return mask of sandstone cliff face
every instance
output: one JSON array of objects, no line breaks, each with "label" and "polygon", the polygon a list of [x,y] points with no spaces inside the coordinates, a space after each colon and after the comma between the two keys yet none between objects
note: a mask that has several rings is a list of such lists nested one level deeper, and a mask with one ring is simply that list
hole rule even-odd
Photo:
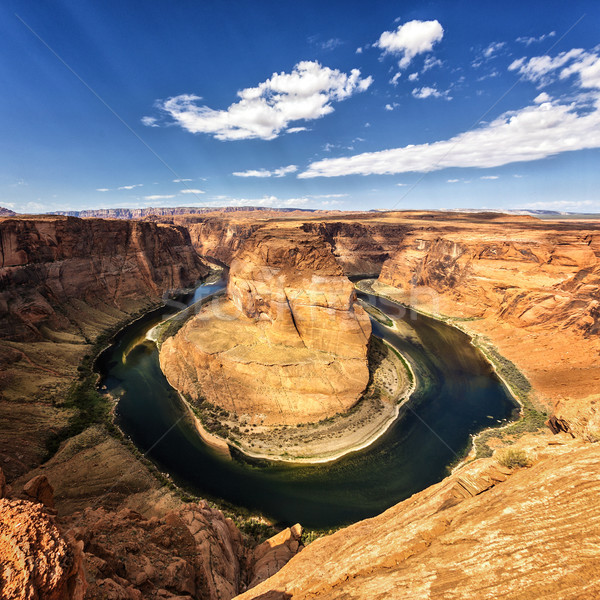
[{"label": "sandstone cliff face", "polygon": [[411,232],[396,254],[384,264],[378,281],[396,288],[398,299],[427,311],[461,319],[461,326],[474,335],[484,336],[523,371],[530,381],[540,401],[569,423],[573,434],[595,437],[600,430],[600,416],[595,405],[600,399],[600,300],[598,294],[600,282],[600,233],[595,224],[527,223],[509,220],[501,224],[461,225],[450,230],[447,226]]},{"label": "sandstone cliff face", "polygon": [[173,386],[196,400],[203,396],[212,403],[234,413],[269,424],[316,421],[347,410],[355,403],[368,382],[366,348],[371,331],[368,315],[356,304],[353,287],[336,262],[329,246],[319,237],[293,228],[270,231],[259,231],[247,240],[231,264],[227,298],[208,305],[175,336],[164,343],[160,353],[161,368]]},{"label": "sandstone cliff face", "polygon": [[600,468],[600,453],[596,446],[581,446],[549,449],[546,457],[531,468],[513,472],[495,465],[491,459],[480,460],[376,517],[358,523],[312,543],[274,576],[240,596],[238,600],[340,600],[392,600],[410,598],[414,600],[455,600],[467,598],[520,600],[597,598],[600,594],[600,582],[597,576],[600,560],[596,547],[600,539],[600,481],[588,475]]},{"label": "sandstone cliff face", "polygon": [[183,228],[136,222],[108,221],[53,217],[21,218],[0,220],[0,336],[19,340],[43,338],[41,328],[45,325],[52,329],[67,329],[70,324],[63,307],[79,300],[91,305],[105,303],[119,308],[128,300],[144,297],[158,298],[167,290],[188,286],[207,273],[208,269],[192,248],[187,232]]}]

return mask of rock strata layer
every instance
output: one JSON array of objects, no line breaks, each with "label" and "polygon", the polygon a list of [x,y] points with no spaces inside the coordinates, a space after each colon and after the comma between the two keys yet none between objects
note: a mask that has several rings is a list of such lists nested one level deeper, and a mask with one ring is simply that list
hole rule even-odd
[{"label": "rock strata layer", "polygon": [[367,345],[371,330],[368,315],[355,302],[355,293],[351,283],[343,274],[328,245],[321,237],[295,229],[282,229],[277,231],[258,232],[247,240],[231,263],[227,296],[207,305],[174,336],[162,345],[160,356],[161,367],[172,385],[195,401],[205,398],[211,403],[236,414],[268,424],[291,424],[320,420],[347,410],[355,404],[368,382]]},{"label": "rock strata layer", "polygon": [[376,517],[358,523],[312,543],[274,576],[240,596],[238,600],[397,600],[456,600],[466,598],[520,600],[578,600],[600,596],[600,582],[597,576],[600,558],[596,549],[600,539],[600,480],[587,476],[600,468],[600,453],[596,447],[587,445],[541,461],[533,467],[515,472],[493,464],[491,459],[480,460]]}]

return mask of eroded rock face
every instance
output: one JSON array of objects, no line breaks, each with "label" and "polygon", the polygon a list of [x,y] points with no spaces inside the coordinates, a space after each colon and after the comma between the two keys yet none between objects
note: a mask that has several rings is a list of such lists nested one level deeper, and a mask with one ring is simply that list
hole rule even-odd
[{"label": "eroded rock face", "polygon": [[43,339],[43,327],[58,330],[74,328],[64,309],[81,301],[91,306],[103,303],[110,304],[117,309],[125,305],[128,301],[145,297],[160,298],[165,291],[189,286],[210,271],[192,248],[188,232],[179,227],[132,221],[83,220],[63,217],[19,217],[0,220],[0,337],[20,340]]},{"label": "eroded rock face", "polygon": [[600,557],[593,549],[600,540],[600,480],[587,477],[600,467],[600,453],[596,447],[587,445],[542,460],[531,468],[513,472],[494,465],[490,459],[477,461],[448,478],[388,510],[380,516],[357,523],[312,543],[274,576],[240,596],[238,600],[305,600],[316,598],[323,600],[385,600],[407,598],[417,600],[470,598],[519,600],[596,598],[600,593],[600,583],[597,576]]},{"label": "eroded rock face", "polygon": [[275,231],[259,231],[248,239],[231,264],[227,297],[208,305],[175,336],[164,343],[160,353],[161,368],[173,386],[196,400],[205,397],[212,403],[236,414],[256,418],[267,424],[294,423],[319,420],[347,410],[354,404],[368,383],[366,351],[371,330],[368,315],[356,304],[353,286],[343,274],[329,247],[321,237],[295,229],[283,229]]},{"label": "eroded rock face", "polygon": [[54,518],[46,513],[43,506],[23,500],[12,500],[4,498],[0,500],[0,564],[2,568],[0,575],[0,596],[6,600],[79,600],[83,599],[87,585],[83,569],[82,545],[67,537],[56,524]]},{"label": "eroded rock face", "polygon": [[594,223],[554,223],[505,219],[503,223],[466,224],[411,231],[396,254],[384,263],[378,282],[394,287],[389,293],[403,302],[433,313],[459,318],[461,327],[470,333],[488,340],[523,371],[531,383],[539,401],[556,414],[574,434],[595,439],[600,431],[600,321],[600,232]]}]

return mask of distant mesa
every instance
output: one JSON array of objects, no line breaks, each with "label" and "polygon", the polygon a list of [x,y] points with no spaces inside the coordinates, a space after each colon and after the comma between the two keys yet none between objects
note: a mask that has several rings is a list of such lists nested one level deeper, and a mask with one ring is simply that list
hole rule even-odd
[{"label": "distant mesa", "polygon": [[165,207],[129,208],[95,209],[76,211],[57,211],[48,213],[54,215],[68,216],[84,218],[127,219],[145,219],[151,217],[161,217],[218,212],[231,213],[229,212],[263,211],[292,212],[296,211],[313,212],[311,209],[289,208],[281,208],[242,206],[238,207],[234,206],[226,207]]},{"label": "distant mesa", "polygon": [[0,217],[5,217],[16,216],[14,215],[18,214],[11,210],[0,206]]}]

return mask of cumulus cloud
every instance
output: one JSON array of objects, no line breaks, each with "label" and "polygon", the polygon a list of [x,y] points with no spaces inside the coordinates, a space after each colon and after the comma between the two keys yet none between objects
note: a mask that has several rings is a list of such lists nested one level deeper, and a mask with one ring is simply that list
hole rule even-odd
[{"label": "cumulus cloud", "polygon": [[534,102],[537,104],[542,104],[542,103],[551,101],[551,97],[545,92],[543,92],[534,98]]},{"label": "cumulus cloud", "polygon": [[309,203],[309,198],[305,197],[282,199],[275,196],[264,196],[261,198],[234,198],[227,196],[217,196],[203,205],[216,207],[225,206],[256,206],[279,207],[298,207]]},{"label": "cumulus cloud", "polygon": [[141,119],[142,124],[149,127],[159,127],[158,123],[157,122],[157,118],[148,116],[146,116]]},{"label": "cumulus cloud", "polygon": [[206,192],[205,191],[198,189],[184,189],[179,191],[182,194],[195,194],[195,195],[199,194],[203,194]]},{"label": "cumulus cloud", "polygon": [[[401,76],[401,72],[397,72],[390,80],[390,83],[395,86],[397,86],[400,78]],[[410,80],[410,75],[409,78]]]},{"label": "cumulus cloud", "polygon": [[353,69],[349,74],[322,66],[318,62],[304,61],[297,64],[291,73],[274,73],[272,77],[254,87],[237,91],[239,101],[231,105],[225,110],[217,110],[198,103],[202,98],[193,94],[182,94],[157,103],[158,108],[184,129],[192,133],[207,133],[220,140],[262,139],[267,140],[273,139],[286,130],[291,122],[317,119],[334,111],[332,103],[344,100],[356,93],[366,91],[373,81],[371,76],[362,78],[359,69]]},{"label": "cumulus cloud", "polygon": [[509,67],[509,71],[516,71],[525,79],[542,86],[547,85],[558,78],[566,79],[574,75],[578,77],[577,81],[580,86],[586,88],[600,88],[600,55],[595,52],[588,52],[581,49],[573,49],[568,51],[564,51],[553,57],[546,55],[534,57],[529,59],[521,58],[514,61]]},{"label": "cumulus cloud", "polygon": [[146,200],[152,201],[155,200],[170,199],[175,197],[175,195],[150,195],[143,198]]},{"label": "cumulus cloud", "polygon": [[423,21],[414,20],[401,25],[394,31],[386,31],[382,33],[379,40],[373,45],[383,50],[385,54],[402,55],[398,64],[401,69],[406,68],[411,62],[416,55],[432,51],[434,45],[442,39],[444,31],[441,25],[437,20],[427,21]]},{"label": "cumulus cloud", "polygon": [[538,160],[564,152],[600,147],[600,95],[588,109],[580,112],[574,104],[544,103],[505,113],[493,121],[477,129],[465,132],[447,140],[349,156],[312,162],[306,171],[297,176],[303,178],[322,176],[329,177],[354,174],[389,174],[409,172],[428,172],[451,167],[467,167],[490,168],[516,162]]},{"label": "cumulus cloud", "polygon": [[573,49],[561,53],[554,57],[546,55],[534,57],[529,59],[523,57],[514,61],[509,65],[508,70],[517,72],[525,79],[540,85],[546,85],[552,81],[556,71],[575,59],[579,58],[586,54],[583,49]]},{"label": "cumulus cloud", "polygon": [[412,94],[414,98],[423,99],[432,97],[435,98],[445,98],[449,100],[453,99],[449,95],[449,90],[441,91],[434,87],[425,86],[421,88],[416,88],[412,90]]},{"label": "cumulus cloud", "polygon": [[233,172],[233,175],[239,177],[256,177],[260,178],[277,177],[283,177],[288,174],[296,172],[299,168],[295,165],[287,165],[289,166],[279,168],[272,170],[261,169],[255,170],[250,170],[239,172]]}]

